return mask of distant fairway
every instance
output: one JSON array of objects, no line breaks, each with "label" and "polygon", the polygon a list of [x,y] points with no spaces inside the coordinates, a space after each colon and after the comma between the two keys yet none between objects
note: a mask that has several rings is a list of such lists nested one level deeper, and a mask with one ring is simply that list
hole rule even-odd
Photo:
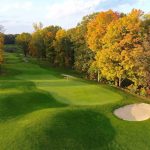
[{"label": "distant fairway", "polygon": [[113,116],[113,110],[117,107],[126,104],[144,101],[143,100],[128,94],[117,89],[106,85],[100,85],[93,82],[83,80],[78,78],[66,80],[62,75],[63,73],[69,74],[72,73],[66,70],[43,67],[37,64],[29,62],[27,64],[18,54],[8,54],[7,52],[5,64],[3,65],[4,71],[3,75],[0,78],[0,150],[76,150],[149,150],[150,148],[150,120],[145,121],[140,123],[123,121]]}]

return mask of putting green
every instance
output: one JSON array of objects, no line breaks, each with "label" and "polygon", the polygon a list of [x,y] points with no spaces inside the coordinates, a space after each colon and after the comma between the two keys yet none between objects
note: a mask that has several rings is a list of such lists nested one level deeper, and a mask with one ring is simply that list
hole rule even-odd
[{"label": "putting green", "polygon": [[[6,66],[8,71],[10,70],[12,74],[15,73],[12,75],[9,81],[9,76],[7,82],[4,86],[8,87],[7,88],[0,91],[1,94],[21,93],[22,92],[27,91],[28,88],[32,88],[32,90],[40,91],[44,91],[50,94],[58,101],[65,104],[70,105],[98,105],[116,102],[122,99],[122,96],[118,93],[111,87],[109,87],[105,85],[100,85],[90,82],[85,81],[80,79],[71,79],[67,80],[63,78],[62,73],[61,71],[57,71],[57,72],[51,68],[47,69],[42,68],[36,64],[26,63],[22,61],[18,61],[23,59],[11,55],[7,55],[7,57],[6,62],[7,62]],[[6,81],[0,81],[2,82],[0,83],[4,82]],[[14,78],[14,80],[11,79]]]}]

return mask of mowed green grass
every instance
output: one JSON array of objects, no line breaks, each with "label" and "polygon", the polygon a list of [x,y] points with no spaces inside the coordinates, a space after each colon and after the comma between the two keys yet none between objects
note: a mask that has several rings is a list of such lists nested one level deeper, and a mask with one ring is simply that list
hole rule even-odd
[{"label": "mowed green grass", "polygon": [[129,122],[118,119],[112,113],[114,109],[125,104],[142,102],[145,101],[110,86],[97,84],[93,82],[83,80],[78,78],[67,80],[63,78],[62,74],[70,74],[70,71],[61,69],[56,69],[48,67],[43,67],[40,65],[28,62],[26,64],[18,54],[6,54],[6,60],[3,66],[4,70],[3,74],[0,78],[0,150],[134,150],[150,150],[150,120],[139,122]]}]

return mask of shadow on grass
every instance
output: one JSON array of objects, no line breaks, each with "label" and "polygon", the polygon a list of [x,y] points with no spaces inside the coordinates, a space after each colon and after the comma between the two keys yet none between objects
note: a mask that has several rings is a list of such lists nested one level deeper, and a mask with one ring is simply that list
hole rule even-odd
[{"label": "shadow on grass", "polygon": [[11,95],[7,97],[0,100],[0,120],[6,120],[11,119],[18,116],[27,114],[28,113],[38,110],[48,108],[53,108],[62,107],[66,106],[66,105],[56,101],[50,94],[45,94],[41,92],[34,92],[26,93],[26,92],[22,94],[17,94]]},{"label": "shadow on grass", "polygon": [[115,135],[115,131],[107,117],[100,113],[92,110],[86,109],[78,109],[80,108],[73,110],[66,110],[54,116],[53,120],[51,120],[50,125],[46,125],[49,127],[46,131],[45,129],[46,140],[41,137],[39,145],[40,145],[39,148],[45,150],[52,149],[63,150],[61,149],[72,150],[78,150],[76,149],[83,150],[88,150],[103,149],[108,148],[109,143],[114,139]]},{"label": "shadow on grass", "polygon": [[[18,77],[23,74],[28,74],[26,75],[33,74],[40,74],[41,70],[37,71],[35,68],[31,73],[30,68],[26,68],[26,66],[20,69],[19,66],[15,66],[14,64],[17,63],[18,57],[15,57],[15,54],[13,54],[8,56],[6,62],[10,63],[10,61],[15,63],[12,65],[8,66],[4,66],[6,72],[3,77],[2,75],[0,78],[1,82],[0,85],[0,89],[5,94],[1,94],[0,101],[0,121],[4,121],[15,118],[16,117],[21,116],[34,111],[37,110],[48,108],[52,108],[63,107],[67,105],[60,102],[59,102],[49,93],[45,91],[41,90],[40,90],[36,87],[35,83],[27,80],[20,80]],[[16,93],[11,92],[15,89]],[[49,73],[48,71],[47,74]]]},{"label": "shadow on grass", "polygon": [[13,83],[15,84],[10,83],[4,84],[4,86],[0,88],[6,89],[5,88],[10,90],[14,88],[17,90],[19,90],[18,93],[4,94],[3,93],[0,99],[0,120],[6,120],[11,119],[18,116],[24,115],[33,111],[42,109],[49,108],[65,107],[67,105],[57,101],[50,93],[37,89],[34,83],[32,82],[27,81],[26,83],[25,81],[20,83],[19,82]]},{"label": "shadow on grass", "polygon": [[3,80],[9,80],[9,79],[13,80],[17,80],[16,76],[22,74],[20,73],[22,72],[17,69],[12,68],[8,67],[5,67],[2,71],[2,73],[0,77],[0,81]]}]

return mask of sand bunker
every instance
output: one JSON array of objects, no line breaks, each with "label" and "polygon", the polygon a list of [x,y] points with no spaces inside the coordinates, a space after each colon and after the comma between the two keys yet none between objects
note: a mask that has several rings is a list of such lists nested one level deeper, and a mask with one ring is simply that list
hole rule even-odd
[{"label": "sand bunker", "polygon": [[140,104],[135,104],[127,105],[118,109],[115,110],[114,113],[116,116],[124,120],[131,121],[141,121],[146,120],[150,118],[150,104],[142,103],[138,103]]}]

